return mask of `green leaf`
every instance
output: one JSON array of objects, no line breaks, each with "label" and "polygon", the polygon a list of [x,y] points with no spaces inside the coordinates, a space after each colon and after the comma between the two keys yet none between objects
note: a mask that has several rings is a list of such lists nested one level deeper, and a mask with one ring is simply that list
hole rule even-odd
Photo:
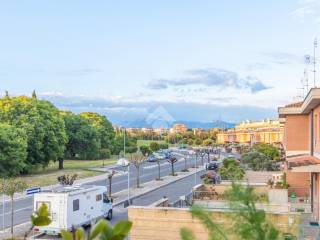
[{"label": "green leaf", "polygon": [[84,240],[85,238],[85,232],[83,228],[80,228],[76,230],[75,234],[76,240]]},{"label": "green leaf", "polygon": [[107,231],[108,227],[109,229],[110,227],[107,221],[103,219],[102,219],[98,221],[94,226],[91,231],[89,236],[89,240],[93,240],[94,239],[99,235],[105,231]]},{"label": "green leaf", "polygon": [[45,226],[49,225],[52,221],[51,222],[50,214],[48,210],[48,206],[47,205],[43,203],[35,213],[31,216],[31,220],[32,226]]},{"label": "green leaf", "polygon": [[67,231],[63,230],[61,232],[62,239],[65,240],[73,240],[73,237],[71,233]]},{"label": "green leaf", "polygon": [[180,231],[180,235],[182,239],[183,240],[194,240],[195,238],[195,237],[192,231],[186,228],[182,228]]},{"label": "green leaf", "polygon": [[132,225],[133,224],[129,221],[120,221],[114,226],[113,231],[113,233],[116,237],[116,235],[127,236],[131,229]]}]

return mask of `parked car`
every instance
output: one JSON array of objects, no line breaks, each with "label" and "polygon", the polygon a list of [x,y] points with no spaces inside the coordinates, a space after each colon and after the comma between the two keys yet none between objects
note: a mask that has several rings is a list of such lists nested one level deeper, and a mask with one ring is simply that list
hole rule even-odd
[{"label": "parked car", "polygon": [[216,162],[213,162],[206,164],[206,170],[212,170],[216,171],[219,167],[219,164]]},{"label": "parked car", "polygon": [[148,162],[156,162],[157,161],[157,157],[156,156],[152,154],[153,155],[150,155],[147,159]]}]

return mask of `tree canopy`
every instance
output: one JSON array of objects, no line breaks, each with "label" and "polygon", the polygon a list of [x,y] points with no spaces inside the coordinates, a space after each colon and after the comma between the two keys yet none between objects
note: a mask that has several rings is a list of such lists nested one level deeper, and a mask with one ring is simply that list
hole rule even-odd
[{"label": "tree canopy", "polygon": [[23,129],[27,136],[27,156],[23,170],[24,172],[28,172],[30,167],[39,165],[43,166],[47,166],[50,160],[56,161],[59,158],[63,156],[67,139],[65,131],[64,121],[58,109],[50,103],[50,102],[24,96],[14,97],[5,96],[4,98],[0,99],[0,121],[11,125],[14,127]]},{"label": "tree canopy", "polygon": [[110,121],[104,116],[97,113],[91,112],[82,112],[84,113],[80,113],[80,116],[88,120],[93,127],[97,129],[100,141],[101,147],[103,149],[107,149],[112,150],[115,134],[113,127]]},{"label": "tree canopy", "polygon": [[254,144],[252,150],[263,154],[267,157],[272,160],[280,160],[280,153],[278,148],[270,144],[264,143],[256,143],[258,144]]},{"label": "tree canopy", "polygon": [[0,123],[0,177],[9,177],[17,175],[26,167],[27,151],[27,137],[25,132],[23,129],[11,126],[12,125]]},{"label": "tree canopy", "polygon": [[238,161],[234,158],[225,158],[223,161],[223,165],[219,170],[222,179],[229,180],[241,180],[243,179],[245,175],[245,171],[244,170],[240,165]]},{"label": "tree canopy", "polygon": [[65,154],[67,158],[76,159],[76,158],[81,159],[95,159],[99,158],[100,140],[98,130],[95,129],[88,120],[84,118],[79,115],[72,114],[68,114],[64,116],[66,130],[68,137],[68,141],[66,145],[66,154]]}]

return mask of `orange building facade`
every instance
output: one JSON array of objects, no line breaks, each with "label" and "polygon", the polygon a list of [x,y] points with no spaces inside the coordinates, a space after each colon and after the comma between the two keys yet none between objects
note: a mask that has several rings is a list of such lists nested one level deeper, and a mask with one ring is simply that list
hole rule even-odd
[{"label": "orange building facade", "polygon": [[278,108],[279,115],[284,121],[284,134],[283,145],[286,155],[286,160],[285,169],[288,185],[289,183],[289,192],[295,192],[299,197],[310,196],[314,220],[319,222],[320,218],[320,88],[312,88],[302,102],[292,104]]},{"label": "orange building facade", "polygon": [[283,138],[283,127],[280,121],[276,120],[266,120],[262,121],[256,121],[252,122],[248,121],[238,124],[234,129],[230,129],[222,131],[217,134],[217,144],[232,143],[252,144],[257,143],[277,143],[282,142]]}]

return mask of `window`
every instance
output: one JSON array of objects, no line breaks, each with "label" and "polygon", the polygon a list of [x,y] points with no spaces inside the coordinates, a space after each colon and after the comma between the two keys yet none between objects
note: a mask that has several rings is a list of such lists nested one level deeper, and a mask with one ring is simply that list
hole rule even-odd
[{"label": "window", "polygon": [[108,198],[107,193],[103,193],[103,202],[105,203],[109,203],[110,202]]},{"label": "window", "polygon": [[79,199],[75,199],[74,201],[73,199],[73,211],[78,211],[79,209]]},{"label": "window", "polygon": [[102,196],[103,195],[99,194],[97,195],[96,196],[96,201],[101,201],[102,200]]}]

